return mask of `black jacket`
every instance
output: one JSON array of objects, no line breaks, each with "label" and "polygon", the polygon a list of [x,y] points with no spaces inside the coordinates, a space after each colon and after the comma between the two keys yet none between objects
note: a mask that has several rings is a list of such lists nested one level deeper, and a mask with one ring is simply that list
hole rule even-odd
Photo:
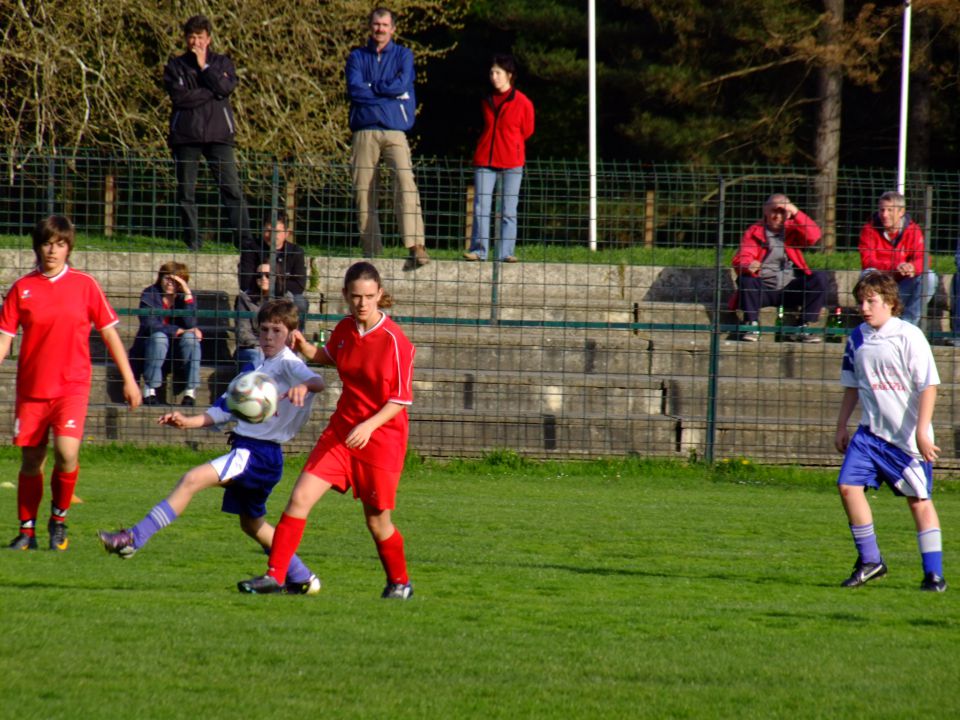
[{"label": "black jacket", "polygon": [[192,52],[171,58],[164,69],[164,86],[172,101],[172,110],[168,143],[171,147],[184,144],[205,144],[210,143],[233,144],[235,135],[235,123],[229,99],[238,82],[234,65],[227,56],[208,51],[206,70],[200,69]]},{"label": "black jacket", "polygon": [[[302,295],[306,288],[307,280],[304,248],[288,240],[276,254],[276,260],[274,297],[282,297],[288,292],[294,295]],[[240,259],[238,280],[240,289],[249,293],[257,293],[256,284],[257,266],[270,261],[270,245],[261,243],[259,251],[242,251]]]}]

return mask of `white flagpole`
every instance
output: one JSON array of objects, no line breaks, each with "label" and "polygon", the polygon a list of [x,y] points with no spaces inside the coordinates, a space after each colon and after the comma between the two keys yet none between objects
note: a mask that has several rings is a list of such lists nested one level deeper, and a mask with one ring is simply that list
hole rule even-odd
[{"label": "white flagpole", "polygon": [[908,111],[909,81],[909,72],[911,48],[911,25],[912,9],[910,0],[904,0],[902,56],[899,139],[898,158],[897,191],[901,193],[905,193]]}]

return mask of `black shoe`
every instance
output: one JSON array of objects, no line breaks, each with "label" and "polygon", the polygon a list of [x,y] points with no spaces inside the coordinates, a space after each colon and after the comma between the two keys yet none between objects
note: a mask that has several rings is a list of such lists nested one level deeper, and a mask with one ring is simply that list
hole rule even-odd
[{"label": "black shoe", "polygon": [[196,405],[196,401],[194,397],[185,394],[181,401],[181,407],[193,407]]},{"label": "black shoe", "polygon": [[313,595],[319,593],[322,587],[320,579],[315,575],[311,574],[310,578],[303,582],[294,582],[287,580],[284,586],[284,593],[290,595]]},{"label": "black shoe", "polygon": [[37,541],[35,536],[29,536],[23,533],[19,533],[6,547],[7,549],[24,551],[37,549]]},{"label": "black shoe", "polygon": [[160,403],[158,398],[155,394],[153,395],[143,396],[143,406],[156,406]]},{"label": "black shoe", "polygon": [[409,582],[405,584],[399,583],[388,583],[383,592],[380,598],[389,599],[399,599],[406,600],[413,596],[413,591],[412,586]]},{"label": "black shoe", "polygon": [[51,519],[48,524],[49,538],[49,546],[51,550],[56,550],[63,551],[67,550],[69,543],[67,535],[67,527],[65,523],[55,521]]},{"label": "black shoe", "polygon": [[859,587],[874,579],[884,576],[887,572],[887,567],[881,558],[880,563],[863,563],[859,558],[854,566],[853,571],[850,577],[841,583],[841,587]]},{"label": "black shoe", "polygon": [[105,550],[109,553],[116,554],[125,559],[132,557],[139,550],[135,546],[133,532],[128,529],[121,529],[116,532],[98,531],[98,537]]},{"label": "black shoe", "polygon": [[919,588],[923,591],[936,592],[944,592],[947,588],[947,583],[944,578],[933,572],[929,572],[924,574],[924,578]]},{"label": "black shoe", "polygon": [[268,575],[265,575],[238,582],[238,590],[243,593],[256,594],[273,594],[283,592],[284,586],[280,585],[276,579]]}]

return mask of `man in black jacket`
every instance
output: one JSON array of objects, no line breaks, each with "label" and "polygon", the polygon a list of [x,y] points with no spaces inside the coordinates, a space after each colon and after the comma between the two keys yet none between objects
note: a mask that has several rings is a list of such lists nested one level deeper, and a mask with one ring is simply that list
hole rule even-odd
[{"label": "man in black jacket", "polygon": [[238,274],[238,283],[241,290],[248,292],[255,291],[258,277],[258,267],[263,263],[271,263],[271,250],[275,249],[273,260],[273,297],[286,297],[294,302],[300,314],[301,331],[304,327],[309,304],[304,294],[307,286],[306,263],[304,249],[293,241],[293,232],[288,222],[286,212],[278,209],[275,227],[270,213],[264,218],[262,241],[256,249],[245,249],[241,252]]},{"label": "man in black jacket", "polygon": [[185,242],[194,251],[201,246],[195,193],[200,155],[205,158],[219,187],[222,203],[226,210],[235,245],[241,249],[254,247],[249,227],[249,219],[238,176],[234,154],[235,122],[228,98],[238,84],[234,63],[226,56],[215,53],[210,49],[212,26],[207,17],[196,15],[187,20],[183,27],[187,52],[169,60],[164,71],[164,85],[172,101],[172,111],[168,141],[175,161],[178,197]]}]

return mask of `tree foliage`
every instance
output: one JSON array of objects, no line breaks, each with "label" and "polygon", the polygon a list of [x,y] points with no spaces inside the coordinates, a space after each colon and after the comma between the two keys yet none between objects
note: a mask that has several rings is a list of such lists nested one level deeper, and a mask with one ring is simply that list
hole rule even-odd
[{"label": "tree foliage", "polygon": [[[171,55],[183,52],[182,23],[190,14],[205,13],[214,24],[213,49],[229,55],[237,66],[240,85],[231,100],[237,115],[239,144],[244,149],[281,155],[333,154],[344,146],[349,136],[342,69],[349,49],[365,41],[370,4],[357,0],[275,3],[264,0],[225,0],[221,2],[154,2],[139,0],[0,0],[4,38],[0,48],[0,136],[8,147],[56,149],[65,146],[107,146],[112,148],[160,150],[164,147],[170,108],[161,80],[163,67]],[[392,4],[399,17],[397,38],[413,48],[421,64],[444,54],[448,48],[417,40],[424,32],[458,27],[465,6],[460,0],[409,0]]]}]

